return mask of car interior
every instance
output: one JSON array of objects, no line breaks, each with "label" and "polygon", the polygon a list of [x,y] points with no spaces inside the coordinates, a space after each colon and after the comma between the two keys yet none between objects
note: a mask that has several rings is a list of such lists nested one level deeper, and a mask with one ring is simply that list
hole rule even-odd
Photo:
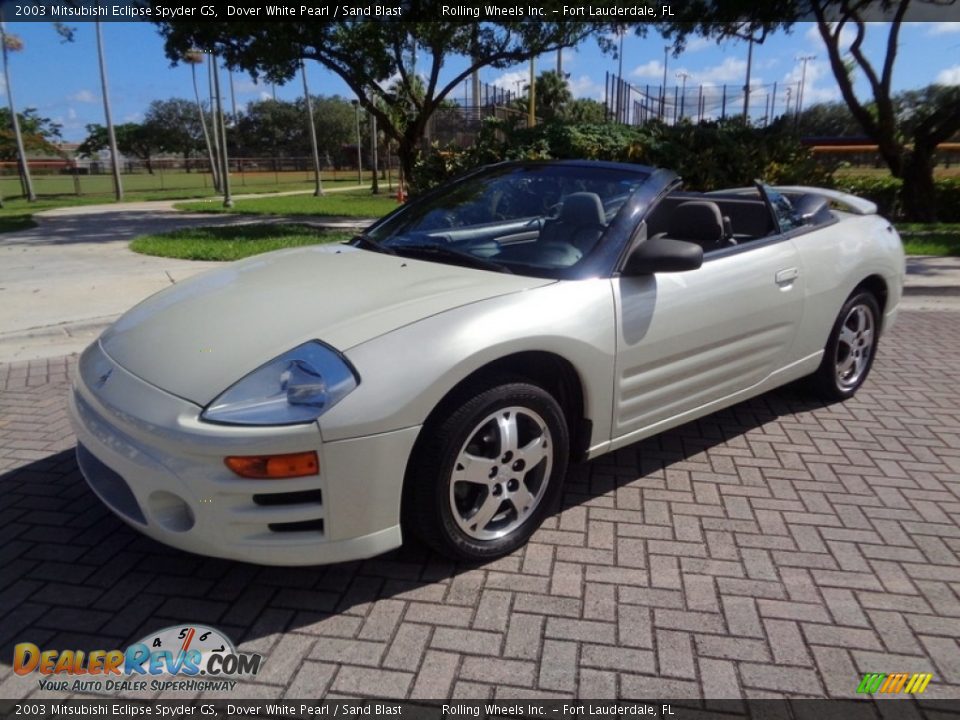
[{"label": "car interior", "polygon": [[[776,234],[778,229],[768,204],[758,195],[754,197],[737,193],[726,194],[719,192],[707,195],[688,192],[674,192],[663,199],[647,219],[648,238],[661,237],[698,243],[705,253],[742,244]],[[815,194],[804,194],[790,197],[792,205],[793,227],[822,224],[832,219],[826,199]]]}]

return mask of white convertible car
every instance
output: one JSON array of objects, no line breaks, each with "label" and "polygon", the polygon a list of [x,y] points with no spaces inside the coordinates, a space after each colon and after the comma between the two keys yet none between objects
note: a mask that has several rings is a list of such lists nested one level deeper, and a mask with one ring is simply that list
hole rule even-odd
[{"label": "white convertible car", "polygon": [[519,548],[552,510],[570,462],[592,458],[802,377],[827,399],[847,399],[865,382],[881,335],[895,318],[905,275],[899,235],[868,201],[828,190],[763,186],[704,194],[684,193],[675,173],[636,165],[567,161],[507,163],[483,168],[390,214],[348,244],[304,247],[248,258],[179,283],[132,308],[82,354],[70,402],[80,468],[96,494],[123,520],[158,541],[196,553],[266,564],[318,564],[368,557],[397,547],[410,532],[445,554],[474,561],[499,556]]}]

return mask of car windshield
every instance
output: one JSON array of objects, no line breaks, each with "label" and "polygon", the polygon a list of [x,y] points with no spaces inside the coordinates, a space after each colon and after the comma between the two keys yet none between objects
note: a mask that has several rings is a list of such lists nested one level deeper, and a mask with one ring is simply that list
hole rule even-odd
[{"label": "car windshield", "polygon": [[470,176],[416,202],[370,229],[363,239],[375,247],[400,255],[500,271],[549,277],[564,277],[597,247],[608,226],[635,190],[650,176],[642,169],[566,164],[503,165]]}]

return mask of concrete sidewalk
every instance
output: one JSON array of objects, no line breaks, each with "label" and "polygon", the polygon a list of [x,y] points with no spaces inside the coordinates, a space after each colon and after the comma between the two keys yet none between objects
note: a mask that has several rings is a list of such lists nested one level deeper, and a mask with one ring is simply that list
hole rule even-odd
[{"label": "concrete sidewalk", "polygon": [[[213,226],[273,222],[292,222],[332,228],[359,228],[372,221],[350,218],[269,217],[178,212],[173,207],[175,200],[51,209],[37,214],[38,227],[0,236],[0,363],[60,356],[80,351],[121,314],[147,296],[219,263],[180,260],[140,255],[129,250],[128,241],[140,234],[162,232],[189,226]],[[910,257],[903,309],[960,311],[960,258]]]},{"label": "concrete sidewalk", "polygon": [[334,229],[359,229],[373,220],[350,218],[273,217],[179,212],[172,207],[176,201],[153,201],[148,202],[62,208],[36,213],[37,227],[0,236],[0,363],[56,356],[80,351],[111,322],[136,303],[163,288],[221,263],[192,261],[147,256],[130,251],[128,242],[138,235],[168,231],[190,226],[212,226],[272,223],[298,223]]}]

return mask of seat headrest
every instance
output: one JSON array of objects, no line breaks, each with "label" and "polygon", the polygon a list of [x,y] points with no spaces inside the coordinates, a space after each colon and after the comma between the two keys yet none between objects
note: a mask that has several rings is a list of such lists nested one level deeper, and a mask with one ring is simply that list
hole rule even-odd
[{"label": "seat headrest", "polygon": [[567,195],[563,199],[559,218],[562,222],[578,225],[606,225],[606,218],[601,199],[596,193],[584,192],[578,192]]},{"label": "seat headrest", "polygon": [[723,219],[719,208],[715,203],[707,201],[689,201],[678,205],[671,214],[667,234],[669,238],[697,242],[702,244],[719,243],[724,237],[724,230]]}]

